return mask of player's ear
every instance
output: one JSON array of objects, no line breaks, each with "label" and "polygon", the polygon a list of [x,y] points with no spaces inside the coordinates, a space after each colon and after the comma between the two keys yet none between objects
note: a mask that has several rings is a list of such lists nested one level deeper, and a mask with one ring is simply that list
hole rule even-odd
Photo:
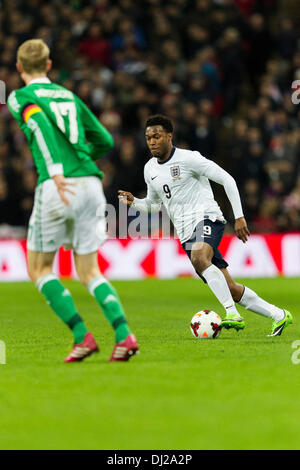
[{"label": "player's ear", "polygon": [[21,63],[20,65],[17,61],[16,66],[16,68],[18,72],[18,73],[22,73],[23,71],[23,67],[22,69]]},{"label": "player's ear", "polygon": [[49,72],[51,70],[52,66],[52,60],[48,59],[50,60],[47,61],[46,72]]}]

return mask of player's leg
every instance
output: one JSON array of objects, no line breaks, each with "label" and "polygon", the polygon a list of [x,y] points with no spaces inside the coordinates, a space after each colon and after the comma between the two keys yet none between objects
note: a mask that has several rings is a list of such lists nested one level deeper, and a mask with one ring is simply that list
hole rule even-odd
[{"label": "player's leg", "polygon": [[61,200],[58,194],[54,180],[50,179],[36,187],[34,206],[29,223],[28,239],[27,240],[29,273],[31,278],[35,283],[42,294],[46,297],[46,301],[58,316],[71,330],[73,334],[75,344],[71,355],[66,358],[64,362],[69,362],[78,361],[97,351],[98,347],[93,337],[87,330],[82,319],[77,311],[70,293],[53,273],[52,268],[54,257],[56,252],[65,241],[70,218],[69,210],[72,214],[75,195],[70,195],[70,206],[66,206]]},{"label": "player's leg", "polygon": [[57,315],[71,330],[73,334],[75,344],[80,344],[88,332],[80,316],[77,311],[70,293],[63,285],[55,274],[52,273],[52,268],[55,252],[45,253],[28,250],[28,270],[30,278],[36,285],[39,290],[45,297],[48,304]]},{"label": "player's leg", "polygon": [[208,219],[203,219],[196,227],[192,236],[189,241],[184,243],[183,247],[190,258],[195,269],[198,274],[209,286],[226,311],[226,316],[222,323],[227,328],[243,329],[245,324],[242,318],[239,314],[237,310],[225,278],[220,268],[227,267],[227,263],[223,258],[218,248],[223,235],[225,226],[222,221],[212,221]]},{"label": "player's leg", "polygon": [[234,301],[245,307],[246,309],[266,317],[273,319],[272,330],[270,336],[279,336],[285,327],[292,323],[292,315],[288,311],[269,303],[257,295],[253,290],[234,281],[225,267],[222,271],[225,277]]},{"label": "player's leg", "polygon": [[221,268],[221,270],[225,278],[230,291],[234,302],[238,303],[240,300],[244,292],[245,286],[242,285],[235,282],[235,281],[231,276],[228,271],[227,268]]},{"label": "player's leg", "polygon": [[94,297],[102,309],[105,316],[114,330],[115,334],[115,339],[116,345],[111,360],[127,360],[139,350],[135,336],[131,332],[129,327],[127,321],[123,307],[116,291],[110,283],[101,273],[98,265],[97,256],[97,252],[87,254],[80,254],[74,253],[75,266],[80,280]]},{"label": "player's leg", "polygon": [[138,350],[138,346],[135,336],[131,334],[122,305],[114,288],[100,272],[97,260],[97,256],[98,248],[107,240],[105,215],[106,203],[101,182],[98,177],[90,176],[91,177],[78,178],[76,187],[77,195],[77,203],[74,222],[75,222],[72,243],[76,267],[78,275],[81,281],[95,298],[102,309],[107,319],[112,326],[115,332],[116,343],[111,360],[118,360],[122,361],[126,360]]},{"label": "player's leg", "polygon": [[226,313],[226,318],[222,323],[225,327],[230,328],[243,329],[245,325],[242,318],[239,314],[237,310],[229,288],[223,273],[216,265],[211,262],[214,256],[214,250],[212,246],[205,242],[197,242],[192,245],[191,256],[191,261],[196,271],[201,274],[216,297],[223,306]]},{"label": "player's leg", "polygon": [[97,252],[82,255],[74,253],[74,258],[76,269],[79,279],[82,283],[89,291],[91,295],[95,297],[96,300],[103,310],[105,316],[115,331],[115,336],[116,342],[123,341],[131,332],[128,325],[122,305],[114,288],[106,278],[102,275],[98,266],[97,257]]}]

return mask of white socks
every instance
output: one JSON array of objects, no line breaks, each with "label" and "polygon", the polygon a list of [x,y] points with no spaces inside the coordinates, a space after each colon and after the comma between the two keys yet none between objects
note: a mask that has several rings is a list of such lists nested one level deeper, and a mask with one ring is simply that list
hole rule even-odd
[{"label": "white socks", "polygon": [[222,272],[219,268],[212,264],[201,273],[207,282],[208,285],[221,304],[224,306],[226,312],[231,313],[235,313],[233,314],[239,315],[227,283],[225,277]]},{"label": "white socks", "polygon": [[277,322],[282,320],[284,317],[284,311],[281,309],[267,302],[261,298],[253,291],[249,288],[245,286],[245,289],[241,299],[238,303],[246,308],[246,309],[262,315],[266,317],[270,317]]},{"label": "white socks", "polygon": [[[201,273],[207,282],[208,285],[218,300],[224,307],[226,312],[232,313],[239,315],[224,275],[221,270],[212,264]],[[247,287],[246,286],[242,297],[238,303],[247,309],[266,317],[272,318],[275,322],[281,321],[284,317],[284,313],[283,309],[279,308],[274,305],[267,302],[258,296],[254,291]]]}]

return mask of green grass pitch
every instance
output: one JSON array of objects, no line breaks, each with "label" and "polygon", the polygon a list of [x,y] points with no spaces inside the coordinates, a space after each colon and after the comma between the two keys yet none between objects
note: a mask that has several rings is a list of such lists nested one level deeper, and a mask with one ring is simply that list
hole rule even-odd
[{"label": "green grass pitch", "polygon": [[207,286],[197,279],[153,280],[130,282],[113,282],[122,299],[131,325],[139,340],[141,353],[128,363],[107,363],[113,344],[113,334],[95,301],[78,282],[70,281],[64,283],[71,290],[80,313],[100,344],[101,352],[82,363],[66,365],[62,362],[72,345],[71,334],[45,303],[43,298],[31,283],[0,284],[1,312],[0,339],[6,342],[7,363],[0,366],[0,449],[150,449],[155,450],[186,449],[299,449],[300,415],[300,366],[292,363],[292,342],[300,339],[299,279],[281,279],[246,280],[246,284],[269,301],[289,309],[294,316],[294,324],[286,329],[280,338],[267,338],[272,321],[239,308],[247,321],[244,332],[223,331],[217,340],[195,340],[190,333],[189,324],[193,314],[205,307],[224,314]]}]

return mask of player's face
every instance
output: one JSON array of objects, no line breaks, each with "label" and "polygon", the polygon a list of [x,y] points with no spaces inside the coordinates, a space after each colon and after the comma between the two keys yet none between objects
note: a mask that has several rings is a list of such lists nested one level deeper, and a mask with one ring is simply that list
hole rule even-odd
[{"label": "player's face", "polygon": [[147,144],[152,156],[156,158],[161,158],[169,152],[172,145],[172,133],[167,133],[165,129],[160,125],[155,126],[150,126],[146,128],[145,136]]}]

